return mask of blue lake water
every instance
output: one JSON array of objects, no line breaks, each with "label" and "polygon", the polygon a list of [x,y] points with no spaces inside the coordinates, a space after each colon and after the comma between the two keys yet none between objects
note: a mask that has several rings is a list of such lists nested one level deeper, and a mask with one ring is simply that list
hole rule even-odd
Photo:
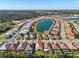
[{"label": "blue lake water", "polygon": [[49,19],[46,19],[39,21],[36,27],[37,31],[40,32],[44,32],[45,30],[49,30],[52,25],[54,22],[53,20]]}]

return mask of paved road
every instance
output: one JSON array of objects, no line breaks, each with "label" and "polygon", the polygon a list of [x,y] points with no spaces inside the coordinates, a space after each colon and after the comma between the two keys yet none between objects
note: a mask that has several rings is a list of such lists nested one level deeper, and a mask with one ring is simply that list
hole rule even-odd
[{"label": "paved road", "polygon": [[55,22],[52,20],[53,23],[48,32],[50,34],[51,31],[54,26]]}]

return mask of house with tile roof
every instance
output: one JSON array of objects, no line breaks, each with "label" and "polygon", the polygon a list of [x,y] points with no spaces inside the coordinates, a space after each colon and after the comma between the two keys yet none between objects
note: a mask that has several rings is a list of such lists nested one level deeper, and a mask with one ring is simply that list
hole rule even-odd
[{"label": "house with tile roof", "polygon": [[61,53],[61,51],[56,42],[52,42],[51,45],[52,49],[54,53]]},{"label": "house with tile roof", "polygon": [[75,47],[72,43],[73,42],[66,42],[66,44],[70,50],[71,51],[77,51],[79,49]]},{"label": "house with tile roof", "polygon": [[43,50],[43,45],[42,40],[37,40],[35,48],[35,51],[38,51]]},{"label": "house with tile roof", "polygon": [[50,44],[46,43],[44,43],[44,51],[45,53],[49,53],[53,51],[52,50],[50,46]]},{"label": "house with tile roof", "polygon": [[68,47],[65,43],[62,42],[58,42],[58,44],[62,52],[62,53],[69,52],[70,51]]}]

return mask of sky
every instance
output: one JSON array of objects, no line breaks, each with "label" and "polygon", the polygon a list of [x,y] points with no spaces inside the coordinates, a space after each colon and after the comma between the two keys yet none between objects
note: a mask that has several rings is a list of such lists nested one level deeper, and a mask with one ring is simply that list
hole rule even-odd
[{"label": "sky", "polygon": [[0,0],[0,10],[56,10],[69,9],[79,9],[79,0]]}]

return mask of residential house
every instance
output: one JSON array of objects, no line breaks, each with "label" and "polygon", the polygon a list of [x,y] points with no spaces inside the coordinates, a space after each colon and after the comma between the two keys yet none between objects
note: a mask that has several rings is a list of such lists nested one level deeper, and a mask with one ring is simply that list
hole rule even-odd
[{"label": "residential house", "polygon": [[62,53],[69,52],[69,49],[66,44],[62,42],[58,42],[58,44],[62,52]]},{"label": "residential house", "polygon": [[66,44],[70,50],[70,51],[74,51],[79,50],[71,43],[73,42],[66,42]]},{"label": "residential house", "polygon": [[25,50],[27,54],[28,55],[32,55],[33,53],[33,49],[31,45],[29,44],[27,44]]},{"label": "residential house", "polygon": [[50,46],[50,44],[46,43],[44,43],[44,51],[45,53],[49,53],[53,51],[52,50]]},{"label": "residential house", "polygon": [[26,42],[20,42],[20,44],[18,46],[16,50],[20,51],[24,50],[26,46]]},{"label": "residential house", "polygon": [[43,50],[43,45],[42,40],[37,40],[36,42],[35,51],[38,51]]},{"label": "residential house", "polygon": [[17,42],[12,42],[12,45],[7,49],[12,50],[16,50],[20,43],[18,40],[18,42],[16,41]]},{"label": "residential house", "polygon": [[54,53],[61,53],[61,51],[56,42],[52,42],[51,45],[52,49]]}]

